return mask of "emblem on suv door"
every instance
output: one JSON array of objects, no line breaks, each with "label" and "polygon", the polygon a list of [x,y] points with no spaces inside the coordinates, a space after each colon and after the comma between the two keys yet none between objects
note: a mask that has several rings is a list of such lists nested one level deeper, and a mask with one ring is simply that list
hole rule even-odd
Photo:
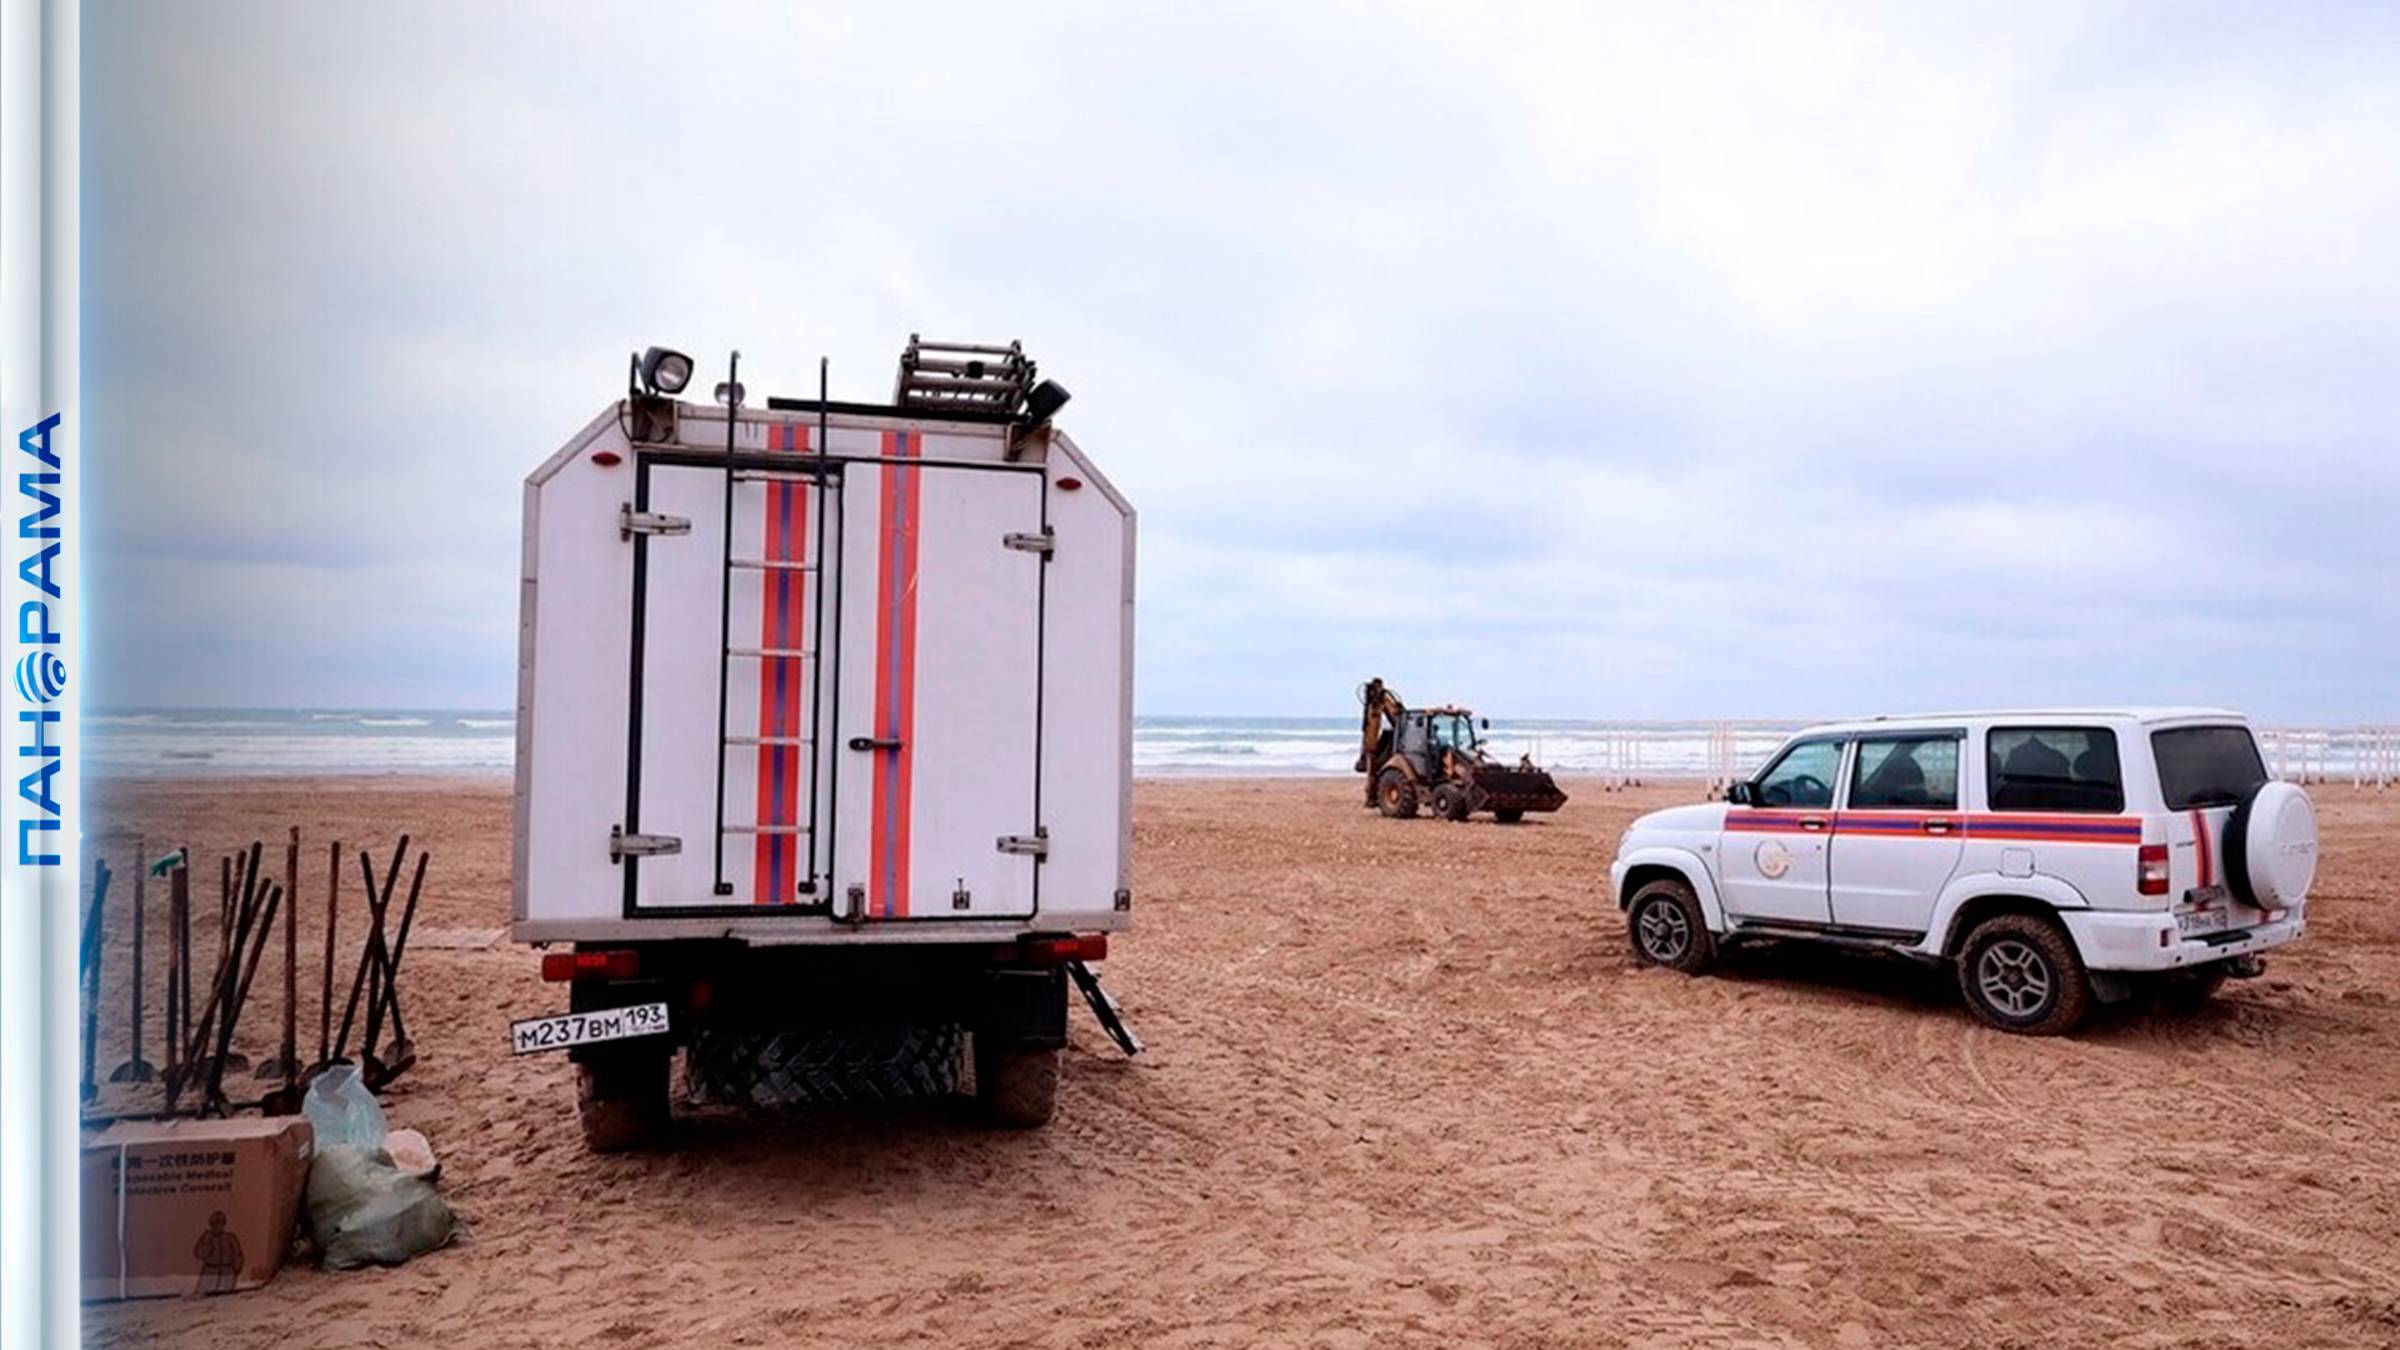
[{"label": "emblem on suv door", "polygon": [[1755,852],[1755,863],[1760,874],[1769,879],[1778,879],[1788,872],[1792,864],[1792,855],[1780,840],[1769,839],[1760,843]]}]

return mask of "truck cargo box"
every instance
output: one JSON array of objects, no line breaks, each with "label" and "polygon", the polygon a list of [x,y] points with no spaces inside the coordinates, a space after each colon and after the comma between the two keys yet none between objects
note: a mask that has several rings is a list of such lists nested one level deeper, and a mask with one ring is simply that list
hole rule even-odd
[{"label": "truck cargo box", "polygon": [[514,934],[519,941],[593,943],[725,936],[755,944],[1001,941],[1029,931],[1114,931],[1127,921],[1134,511],[1056,426],[1026,427],[1003,413],[812,402],[730,413],[721,408],[627,400],[602,411],[525,482],[519,674]]}]

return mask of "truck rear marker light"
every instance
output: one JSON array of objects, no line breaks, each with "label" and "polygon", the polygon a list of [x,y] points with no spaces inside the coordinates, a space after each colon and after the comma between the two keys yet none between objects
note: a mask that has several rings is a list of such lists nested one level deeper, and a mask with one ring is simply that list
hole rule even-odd
[{"label": "truck rear marker light", "polygon": [[567,982],[580,979],[631,979],[639,976],[639,953],[633,950],[618,950],[545,953],[541,960],[541,977],[546,982]]},{"label": "truck rear marker light", "polygon": [[885,432],[882,438],[881,501],[873,737],[869,740],[890,744],[873,749],[869,917],[892,919],[907,918],[913,773],[912,739],[917,627],[918,542],[922,468],[896,462],[921,455],[921,433]]},{"label": "truck rear marker light", "polygon": [[622,456],[614,450],[604,449],[595,452],[590,456],[591,462],[604,467],[613,467],[622,462]]},{"label": "truck rear marker light", "polygon": [[2169,868],[2168,847],[2163,844],[2144,844],[2139,847],[2137,866],[2137,892],[2143,895],[2166,895],[2169,888]]},{"label": "truck rear marker light", "polygon": [[[796,655],[763,656],[759,665],[758,727],[762,744],[758,747],[755,818],[761,825],[784,827],[797,825],[804,777],[799,746],[787,743],[801,735],[802,691],[809,661]],[[786,477],[766,481],[761,530],[764,561],[771,563],[806,562],[807,553],[808,485]],[[760,646],[763,653],[799,651],[806,635],[804,574],[787,567],[773,567],[761,574]],[[797,900],[799,837],[780,829],[761,832],[754,841],[753,902],[762,905],[792,904]],[[767,449],[799,454],[808,450],[808,429],[794,422],[767,426]]]},{"label": "truck rear marker light", "polygon": [[1024,939],[1014,944],[1000,946],[994,949],[995,959],[1010,963],[1050,966],[1104,960],[1107,954],[1107,935],[1102,933]]},{"label": "truck rear marker light", "polygon": [[1061,476],[1056,481],[1056,486],[1062,491],[1077,491],[1083,486],[1081,479],[1073,476]]}]

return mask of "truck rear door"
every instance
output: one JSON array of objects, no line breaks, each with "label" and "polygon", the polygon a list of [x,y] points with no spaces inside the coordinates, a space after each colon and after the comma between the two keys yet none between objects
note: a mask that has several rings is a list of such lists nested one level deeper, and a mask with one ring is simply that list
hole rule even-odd
[{"label": "truck rear door", "polygon": [[[807,913],[824,905],[821,833],[826,757],[815,744],[826,718],[816,672],[830,659],[834,616],[819,612],[838,592],[838,575],[819,576],[820,564],[840,557],[842,466],[808,454],[804,427],[769,425],[765,453],[737,455],[729,484],[723,453],[642,451],[626,528],[635,537],[632,711],[627,816],[638,843],[626,866],[628,914],[756,913],[763,906]],[[643,854],[669,840],[676,851]]]},{"label": "truck rear door", "polygon": [[1039,800],[1045,481],[1039,467],[996,460],[986,434],[834,427],[828,454],[817,455],[806,423],[768,423],[763,451],[748,443],[731,460],[731,508],[725,455],[692,449],[641,451],[626,526],[636,546],[625,907],[629,917],[791,914],[797,921],[861,923],[1030,917],[1038,908]]},{"label": "truck rear door", "polygon": [[1034,914],[1040,850],[1039,769],[1045,482],[1038,468],[945,456],[939,434],[883,432],[874,462],[850,465],[844,490],[848,524],[840,542],[843,606],[839,680],[842,691],[832,863],[839,913],[874,924],[933,919],[1022,918]]}]

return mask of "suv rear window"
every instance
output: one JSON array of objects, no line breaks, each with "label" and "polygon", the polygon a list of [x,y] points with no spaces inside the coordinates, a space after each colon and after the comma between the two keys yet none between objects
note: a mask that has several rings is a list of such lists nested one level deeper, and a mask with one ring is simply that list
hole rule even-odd
[{"label": "suv rear window", "polygon": [[2103,728],[2016,727],[1991,729],[1987,739],[1988,795],[1991,810],[2120,813],[2125,803],[2115,733]]},{"label": "suv rear window", "polygon": [[2237,805],[2247,791],[2267,777],[2256,743],[2247,728],[2236,726],[2206,726],[2160,730],[2151,735],[2165,805],[2172,810]]}]

